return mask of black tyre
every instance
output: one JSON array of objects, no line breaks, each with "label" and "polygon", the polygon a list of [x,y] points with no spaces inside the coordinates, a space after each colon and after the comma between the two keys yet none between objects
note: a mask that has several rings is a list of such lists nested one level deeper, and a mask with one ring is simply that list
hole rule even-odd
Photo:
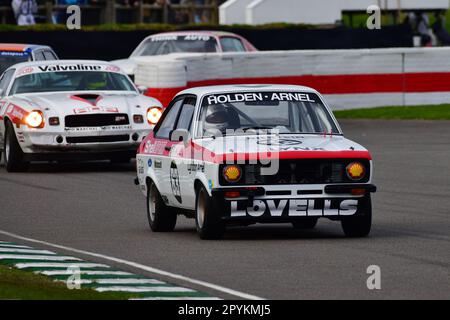
[{"label": "black tyre", "polygon": [[166,206],[155,184],[152,181],[147,188],[147,214],[149,225],[152,231],[157,232],[168,232],[173,231],[176,225],[177,215],[174,209]]},{"label": "black tyre", "polygon": [[313,229],[317,225],[318,219],[319,218],[309,217],[308,217],[300,220],[294,221],[293,220],[292,224],[295,229]]},{"label": "black tyre", "polygon": [[361,203],[357,214],[353,216],[345,217],[341,222],[342,227],[344,234],[348,237],[365,237],[370,233],[372,221],[372,210],[371,199],[370,194],[361,200]]},{"label": "black tyre", "polygon": [[210,240],[217,239],[221,239],[225,231],[225,224],[222,220],[220,216],[220,209],[216,207],[208,193],[206,189],[203,186],[198,189],[196,197],[196,223],[197,231],[201,239]]},{"label": "black tyre", "polygon": [[28,163],[23,160],[24,155],[20,146],[17,140],[14,129],[10,122],[6,122],[6,129],[4,141],[5,162],[6,170],[9,172],[21,172],[26,171],[28,167]]}]

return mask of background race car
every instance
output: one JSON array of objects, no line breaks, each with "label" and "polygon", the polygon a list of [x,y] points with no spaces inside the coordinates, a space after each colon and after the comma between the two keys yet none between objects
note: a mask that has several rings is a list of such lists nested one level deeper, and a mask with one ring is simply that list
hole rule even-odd
[{"label": "background race car", "polygon": [[197,231],[202,239],[215,239],[221,237],[227,225],[248,225],[254,223],[291,223],[297,228],[314,228],[320,217],[341,221],[346,236],[357,237],[369,235],[371,224],[371,193],[377,190],[371,182],[373,173],[370,153],[360,145],[345,138],[334,117],[317,91],[306,87],[278,85],[240,85],[194,88],[183,91],[175,97],[150,135],[142,142],[137,157],[137,181],[146,195],[149,224],[153,231],[170,231],[174,229],[178,214],[183,214],[196,219]]},{"label": "background race car", "polygon": [[232,33],[219,31],[182,31],[178,32],[173,32],[161,33],[149,36],[142,41],[133,52],[128,59],[111,61],[119,66],[133,79],[137,65],[134,59],[137,57],[148,57],[168,54],[173,53],[202,53],[225,52],[246,52],[257,51],[255,47],[248,41],[244,38],[238,35]]},{"label": "background race car", "polygon": [[37,61],[56,60],[59,58],[53,50],[53,49],[47,46],[39,45],[16,44],[6,43],[0,43],[0,75],[8,68],[13,65],[19,63],[31,61]]},{"label": "background race car", "polygon": [[4,149],[7,171],[24,171],[30,161],[54,160],[109,159],[116,162],[127,162],[135,155],[138,145],[154,126],[162,112],[162,106],[156,99],[142,96],[127,76],[117,67],[109,63],[98,61],[60,61],[36,62],[18,64],[8,69],[0,79],[0,148]]}]

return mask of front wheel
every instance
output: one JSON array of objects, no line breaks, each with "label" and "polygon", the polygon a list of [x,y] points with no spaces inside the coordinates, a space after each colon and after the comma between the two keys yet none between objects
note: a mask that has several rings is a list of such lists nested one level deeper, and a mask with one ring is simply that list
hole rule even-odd
[{"label": "front wheel", "polygon": [[176,225],[177,217],[175,210],[165,205],[161,196],[154,182],[151,182],[147,189],[147,214],[149,225],[152,231],[157,232],[168,232],[173,231]]},{"label": "front wheel", "polygon": [[220,216],[220,210],[213,202],[206,189],[202,185],[198,190],[196,198],[196,225],[197,231],[201,239],[207,240],[220,239],[222,238],[225,231],[225,225]]},{"label": "front wheel", "polygon": [[345,217],[341,222],[342,227],[344,234],[348,237],[365,237],[370,233],[372,221],[372,210],[371,199],[370,194],[360,200],[361,202],[358,214],[353,216]]},{"label": "front wheel", "polygon": [[28,163],[23,160],[24,155],[22,150],[17,140],[14,129],[10,122],[6,122],[6,130],[4,142],[5,162],[6,170],[9,172],[21,172],[26,171],[28,167]]}]

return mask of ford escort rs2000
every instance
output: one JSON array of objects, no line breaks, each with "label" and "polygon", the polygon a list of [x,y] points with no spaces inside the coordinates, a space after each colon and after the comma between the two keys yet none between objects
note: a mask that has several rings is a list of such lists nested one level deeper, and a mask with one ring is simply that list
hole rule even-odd
[{"label": "ford escort rs2000", "polygon": [[180,92],[172,101],[153,130],[141,143],[137,156],[137,183],[147,198],[147,214],[150,227],[153,231],[172,231],[176,225],[177,215],[181,214],[195,219],[198,233],[202,239],[222,238],[227,226],[248,225],[255,223],[290,223],[296,228],[314,228],[319,218],[326,218],[341,222],[345,236],[360,237],[370,234],[372,212],[370,195],[377,190],[372,183],[373,168],[371,155],[363,146],[345,138],[336,120],[320,94],[311,88],[296,86],[274,85],[238,85],[193,88]]},{"label": "ford escort rs2000", "polygon": [[109,63],[97,61],[57,61],[33,62],[17,64],[6,70],[0,79],[0,149],[4,150],[7,171],[24,171],[30,161],[101,159],[109,159],[116,162],[127,162],[134,156],[141,141],[150,132],[162,113],[162,105],[158,100],[141,95],[128,77],[117,67]]}]

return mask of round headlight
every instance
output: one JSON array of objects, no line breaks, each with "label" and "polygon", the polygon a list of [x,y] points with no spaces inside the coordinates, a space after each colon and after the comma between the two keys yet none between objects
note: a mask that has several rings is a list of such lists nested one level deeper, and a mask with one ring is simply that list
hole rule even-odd
[{"label": "round headlight", "polygon": [[161,108],[157,107],[152,107],[148,109],[147,114],[147,119],[148,123],[154,125],[158,122],[162,115],[162,111]]},{"label": "round headlight", "polygon": [[347,176],[352,180],[360,180],[364,178],[366,171],[364,165],[359,162],[351,162],[346,168]]},{"label": "round headlight", "polygon": [[42,128],[44,124],[44,119],[43,115],[41,111],[31,111],[25,118],[25,122],[29,127],[36,128]]},{"label": "round headlight", "polygon": [[242,171],[240,167],[235,165],[227,165],[229,166],[225,166],[223,170],[223,176],[227,182],[234,183],[239,181],[242,175]]}]

